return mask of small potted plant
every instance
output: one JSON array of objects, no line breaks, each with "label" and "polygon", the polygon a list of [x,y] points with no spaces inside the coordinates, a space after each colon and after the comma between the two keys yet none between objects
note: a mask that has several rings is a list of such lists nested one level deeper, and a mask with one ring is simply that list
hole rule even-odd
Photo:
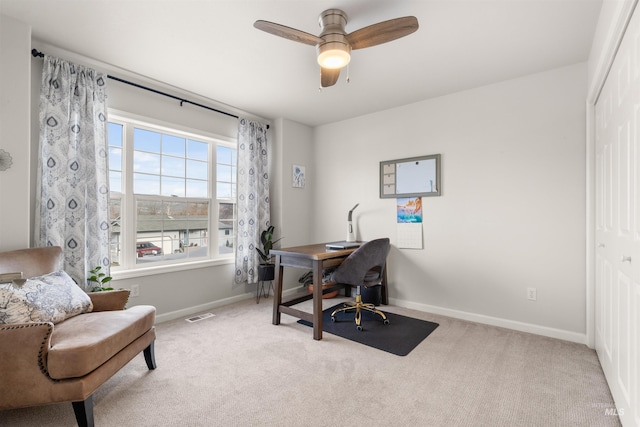
[{"label": "small potted plant", "polygon": [[89,271],[90,275],[87,279],[88,282],[95,282],[96,284],[91,290],[91,292],[95,292],[106,291],[114,290],[114,288],[105,286],[105,285],[112,280],[112,277],[105,274],[106,273],[101,272],[102,268],[101,266],[98,266],[93,269]]},{"label": "small potted plant", "polygon": [[274,241],[273,236],[275,227],[271,225],[261,233],[261,239],[262,249],[256,248],[261,261],[260,265],[258,267],[258,281],[269,281],[274,280],[275,274],[275,266],[272,262],[272,256],[270,252],[274,244],[281,240],[281,238]]},{"label": "small potted plant", "polygon": [[128,302],[130,291],[122,288],[117,290],[110,286],[110,284],[112,277],[103,272],[101,266],[98,266],[89,271],[90,276],[86,279],[88,283],[95,283],[90,292],[93,293],[98,293],[93,297],[92,297],[93,311],[102,311],[126,309],[126,305]]}]

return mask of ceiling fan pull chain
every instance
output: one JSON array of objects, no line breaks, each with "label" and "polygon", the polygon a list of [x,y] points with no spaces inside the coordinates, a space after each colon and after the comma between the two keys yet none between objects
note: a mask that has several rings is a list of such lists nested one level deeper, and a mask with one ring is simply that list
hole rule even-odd
[{"label": "ceiling fan pull chain", "polygon": [[347,71],[346,82],[349,83],[350,83],[350,66],[351,65],[347,64]]}]

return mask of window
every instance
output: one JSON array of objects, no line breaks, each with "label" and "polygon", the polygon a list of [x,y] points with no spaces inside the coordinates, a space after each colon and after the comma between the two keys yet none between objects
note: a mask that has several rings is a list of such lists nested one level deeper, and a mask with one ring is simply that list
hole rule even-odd
[{"label": "window", "polygon": [[127,269],[156,264],[177,264],[196,260],[231,256],[235,243],[234,222],[236,211],[236,145],[234,141],[227,141],[200,133],[145,121],[136,118],[111,114],[108,129],[109,157],[111,241],[112,266]]}]

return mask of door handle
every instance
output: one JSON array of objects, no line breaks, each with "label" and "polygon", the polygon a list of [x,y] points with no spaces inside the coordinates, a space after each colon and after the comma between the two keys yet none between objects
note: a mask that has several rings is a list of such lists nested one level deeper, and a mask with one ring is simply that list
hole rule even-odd
[{"label": "door handle", "polygon": [[627,262],[631,263],[632,259],[631,256],[626,256],[622,255],[621,262]]},{"label": "door handle", "polygon": [[600,248],[604,248],[605,246],[605,244],[603,243],[598,243],[597,247]]}]

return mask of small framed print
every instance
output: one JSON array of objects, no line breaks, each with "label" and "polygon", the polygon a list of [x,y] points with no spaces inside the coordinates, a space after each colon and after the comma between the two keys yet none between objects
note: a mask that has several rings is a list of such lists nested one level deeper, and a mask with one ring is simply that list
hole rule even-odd
[{"label": "small framed print", "polygon": [[297,165],[293,165],[292,170],[293,170],[292,181],[292,186],[295,188],[304,188],[306,179],[305,171],[305,167],[303,166]]}]

